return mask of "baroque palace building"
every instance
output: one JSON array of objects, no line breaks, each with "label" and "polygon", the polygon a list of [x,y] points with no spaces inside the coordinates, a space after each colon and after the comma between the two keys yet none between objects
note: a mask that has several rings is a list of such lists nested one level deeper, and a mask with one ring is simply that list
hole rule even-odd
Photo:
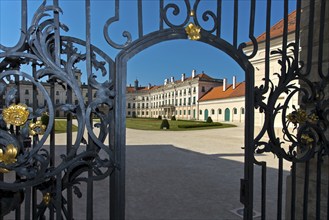
[{"label": "baroque palace building", "polygon": [[[164,80],[164,84],[161,85],[142,87],[138,85],[138,80],[136,80],[134,86],[127,87],[126,106],[126,113],[127,117],[138,117],[155,118],[160,117],[170,118],[175,115],[176,119],[193,120],[206,120],[210,116],[215,121],[241,121],[241,114],[244,114],[244,83],[236,84],[234,76],[232,85],[227,85],[227,79],[215,79],[203,72],[198,74],[194,69],[190,77],[186,77],[183,73],[181,79],[175,81],[173,77]],[[214,98],[222,100],[213,106],[211,101]],[[232,96],[234,101],[231,100],[231,105],[227,106],[224,100],[228,99],[232,99]],[[240,114],[233,119],[232,114]]]},{"label": "baroque palace building", "polygon": [[195,120],[200,120],[199,107],[198,103],[200,98],[213,87],[223,84],[223,80],[213,78],[204,73],[197,74],[194,69],[190,77],[188,77],[184,74],[181,75],[181,79],[175,81],[174,77],[164,80],[164,85],[151,86],[150,84],[146,87],[142,87],[138,85],[138,80],[136,80],[134,86],[127,87],[126,105],[126,113],[127,117],[146,117],[155,118],[159,116],[169,118],[174,116],[178,119]]}]

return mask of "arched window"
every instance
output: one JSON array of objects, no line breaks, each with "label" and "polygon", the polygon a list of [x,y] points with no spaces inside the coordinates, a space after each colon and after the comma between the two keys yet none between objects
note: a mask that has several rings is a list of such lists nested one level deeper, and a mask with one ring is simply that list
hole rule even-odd
[{"label": "arched window", "polygon": [[222,114],[222,109],[219,108],[218,110],[218,114]]},{"label": "arched window", "polygon": [[233,113],[236,114],[237,114],[237,108],[233,108]]},{"label": "arched window", "polygon": [[215,110],[213,109],[211,109],[211,114],[214,115],[215,114]]},{"label": "arched window", "polygon": [[244,114],[244,108],[241,108],[241,114]]},{"label": "arched window", "polygon": [[202,110],[200,110],[200,115],[202,115]]}]

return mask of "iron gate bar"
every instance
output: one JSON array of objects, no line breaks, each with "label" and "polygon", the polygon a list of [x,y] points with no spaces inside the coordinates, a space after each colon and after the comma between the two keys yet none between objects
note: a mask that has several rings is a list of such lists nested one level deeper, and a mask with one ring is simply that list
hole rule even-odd
[{"label": "iron gate bar", "polygon": [[283,160],[282,158],[278,158],[279,162],[278,167],[278,190],[277,207],[277,219],[280,220],[282,219],[282,202],[283,182]]},{"label": "iron gate bar", "polygon": [[238,31],[238,17],[239,19],[238,12],[238,6],[239,8],[238,0],[234,0],[234,20],[233,24],[234,22],[233,28],[234,26],[233,31],[233,45],[236,49],[237,47]]}]

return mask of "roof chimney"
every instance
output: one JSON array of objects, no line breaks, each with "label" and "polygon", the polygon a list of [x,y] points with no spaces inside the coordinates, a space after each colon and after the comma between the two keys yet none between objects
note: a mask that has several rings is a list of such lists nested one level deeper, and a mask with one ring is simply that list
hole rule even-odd
[{"label": "roof chimney", "polygon": [[164,85],[167,85],[168,81],[168,79],[165,79],[164,81]]},{"label": "roof chimney", "polygon": [[170,80],[171,83],[174,83],[174,77],[171,77]]},{"label": "roof chimney", "polygon": [[223,80],[223,92],[225,92],[227,88],[226,89],[227,85],[227,80],[225,77]]},{"label": "roof chimney", "polygon": [[149,90],[151,88],[151,84],[149,82],[148,87]]},{"label": "roof chimney", "polygon": [[181,80],[182,82],[185,81],[185,73],[183,73],[181,77]]},{"label": "roof chimney", "polygon": [[196,75],[196,70],[194,68],[192,71],[192,80]]},{"label": "roof chimney", "polygon": [[236,76],[233,76],[233,84],[232,82],[233,86],[233,91],[236,87]]},{"label": "roof chimney", "polygon": [[134,86],[136,92],[138,90],[138,86],[139,82],[137,79],[134,81]]}]

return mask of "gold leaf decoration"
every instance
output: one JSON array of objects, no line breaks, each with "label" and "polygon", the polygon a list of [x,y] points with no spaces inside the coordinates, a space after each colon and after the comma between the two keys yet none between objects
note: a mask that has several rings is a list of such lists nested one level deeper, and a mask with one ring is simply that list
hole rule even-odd
[{"label": "gold leaf decoration", "polygon": [[40,135],[44,134],[45,131],[47,127],[45,124],[44,126],[41,120],[39,120],[34,123],[30,123],[29,125],[30,131],[30,135],[34,136],[35,135]]},{"label": "gold leaf decoration", "polygon": [[[6,146],[6,150],[4,153],[2,149],[0,149],[0,163],[4,163],[6,165],[12,164],[16,162],[16,157],[18,153],[18,148],[17,148],[12,144],[10,144]],[[0,168],[0,172],[3,173],[8,173],[9,171],[9,170],[4,168]]]},{"label": "gold leaf decoration", "polygon": [[20,126],[25,124],[28,118],[29,114],[29,112],[26,105],[22,104],[13,104],[8,107],[9,108],[4,108],[3,111],[3,120],[8,124],[14,125],[16,126]]},{"label": "gold leaf decoration", "polygon": [[302,142],[306,144],[307,145],[309,145],[313,143],[314,141],[314,139],[310,137],[310,136],[306,134],[302,134],[301,137]]},{"label": "gold leaf decoration", "polygon": [[51,194],[47,192],[43,197],[43,202],[47,205],[50,203],[51,199]]},{"label": "gold leaf decoration", "polygon": [[186,26],[185,30],[187,34],[189,39],[192,40],[199,40],[201,37],[201,33],[200,35],[201,28],[192,23],[189,23],[187,27]]}]

